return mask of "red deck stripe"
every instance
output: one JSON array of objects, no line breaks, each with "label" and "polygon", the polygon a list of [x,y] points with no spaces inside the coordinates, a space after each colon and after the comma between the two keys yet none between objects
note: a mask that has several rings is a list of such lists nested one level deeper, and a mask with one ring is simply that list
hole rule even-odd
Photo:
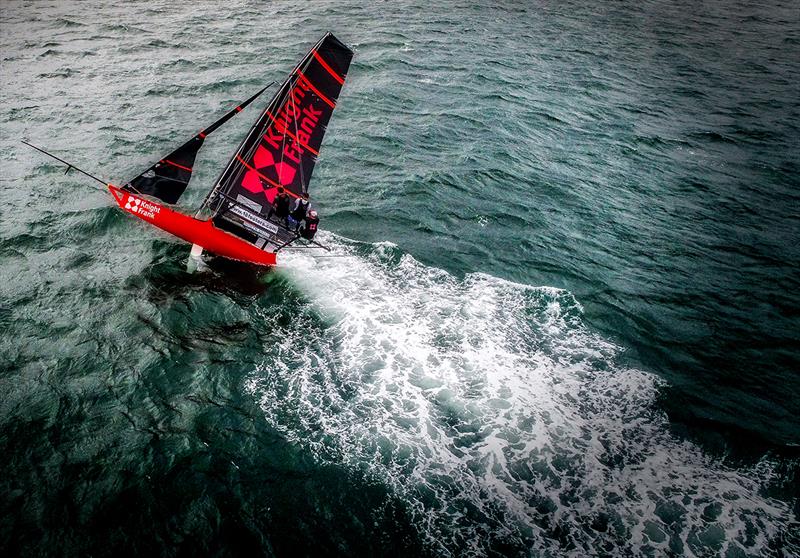
[{"label": "red deck stripe", "polygon": [[299,77],[307,86],[310,89],[324,102],[330,106],[331,108],[335,108],[335,103],[329,99],[317,89],[299,69],[296,71]]},{"label": "red deck stripe", "polygon": [[273,115],[269,111],[265,111],[268,116],[275,125],[280,127],[279,131],[283,132],[290,137],[304,148],[311,152],[315,155],[319,156],[319,152],[306,144],[300,140],[291,132],[283,125],[279,123]]},{"label": "red deck stripe", "polygon": [[312,50],[312,53],[315,58],[341,86],[344,84],[344,79],[337,74],[324,60],[318,53],[316,50]]},{"label": "red deck stripe", "polygon": [[165,163],[189,172],[192,172],[192,168],[181,165],[165,159],[160,162]]},{"label": "red deck stripe", "polygon": [[[236,157],[238,161],[242,164],[249,170],[256,172],[258,176],[271,185],[276,188],[283,186],[271,180],[262,174],[256,169],[247,163],[241,156],[237,154]],[[300,196],[296,194],[287,188],[283,187],[285,192],[290,195],[296,198],[300,198]]]}]

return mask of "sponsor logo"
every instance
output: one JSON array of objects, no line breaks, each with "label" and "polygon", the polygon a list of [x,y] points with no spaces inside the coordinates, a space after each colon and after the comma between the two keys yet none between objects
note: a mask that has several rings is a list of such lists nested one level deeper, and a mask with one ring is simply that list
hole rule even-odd
[{"label": "sponsor logo", "polygon": [[[253,157],[252,163],[255,170],[249,170],[242,179],[242,187],[255,194],[264,194],[271,203],[274,198],[275,183],[286,187],[294,184],[300,165],[320,120],[325,110],[315,108],[313,92],[305,81],[300,80],[290,92],[287,100],[263,136]],[[273,184],[265,185],[259,175],[267,177]]]},{"label": "sponsor logo", "polygon": [[141,203],[141,200],[133,197],[129,195],[126,204],[125,209],[130,211],[136,214]]},{"label": "sponsor logo", "polygon": [[241,217],[245,220],[245,225],[249,221],[264,231],[267,231],[275,234],[279,231],[277,226],[258,216],[252,214],[238,206],[232,206],[230,209],[231,212]]},{"label": "sponsor logo", "polygon": [[262,139],[276,152],[280,152],[280,143],[282,143],[287,130],[296,132],[295,136],[299,141],[286,142],[283,148],[283,153],[281,159],[287,159],[299,165],[301,161],[300,156],[306,152],[301,144],[309,145],[314,131],[324,111],[313,108],[313,104],[309,104],[301,110],[297,107],[301,104],[299,100],[305,96],[305,85],[301,82],[301,87],[294,89],[291,95],[294,102],[287,102],[277,116],[275,121],[267,130]]},{"label": "sponsor logo", "polygon": [[161,207],[156,204],[129,195],[123,208],[142,217],[153,219],[160,211]]}]

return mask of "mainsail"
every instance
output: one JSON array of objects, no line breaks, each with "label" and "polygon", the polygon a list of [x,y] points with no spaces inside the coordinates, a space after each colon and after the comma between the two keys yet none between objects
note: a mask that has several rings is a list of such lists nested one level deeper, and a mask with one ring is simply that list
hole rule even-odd
[{"label": "mainsail", "polygon": [[279,186],[283,186],[289,194],[298,197],[308,191],[308,186],[326,128],[335,107],[354,53],[332,34],[328,32],[306,55],[294,69],[262,113],[221,174],[206,202],[216,216],[240,221],[229,210],[241,217],[244,207],[257,216],[266,216]]},{"label": "mainsail", "polygon": [[169,154],[161,159],[122,187],[125,191],[152,196],[172,204],[177,202],[185,190],[191,178],[193,167],[197,153],[204,143],[205,137],[214,131],[247,106],[270,86],[263,88],[254,95],[230,111],[210,126],[206,128]]}]

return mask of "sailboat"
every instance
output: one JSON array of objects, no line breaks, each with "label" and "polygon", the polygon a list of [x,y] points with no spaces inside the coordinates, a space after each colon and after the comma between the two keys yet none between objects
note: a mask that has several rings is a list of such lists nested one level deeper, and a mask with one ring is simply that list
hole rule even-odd
[{"label": "sailboat", "polygon": [[271,213],[273,201],[280,186],[291,198],[301,198],[306,194],[326,129],[344,84],[354,52],[329,32],[314,45],[287,77],[241,142],[193,217],[173,208],[189,185],[196,157],[207,136],[245,108],[270,86],[265,87],[122,186],[107,184],[95,176],[29,143],[25,143],[62,162],[105,185],[123,211],[192,244],[192,255],[199,256],[204,250],[218,256],[262,266],[274,266],[278,252],[298,239],[298,234]]}]

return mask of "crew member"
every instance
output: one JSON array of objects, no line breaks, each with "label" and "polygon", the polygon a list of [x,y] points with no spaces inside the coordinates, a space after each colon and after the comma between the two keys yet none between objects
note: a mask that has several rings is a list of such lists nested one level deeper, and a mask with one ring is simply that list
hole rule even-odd
[{"label": "crew member", "polygon": [[277,189],[277,194],[274,199],[272,206],[267,217],[268,220],[273,213],[280,219],[285,221],[289,215],[290,205],[290,200],[289,195],[285,192],[284,188],[279,186]]},{"label": "crew member", "polygon": [[293,227],[296,232],[300,225],[309,209],[308,193],[303,193],[301,198],[298,198],[294,207],[287,221],[291,227]]},{"label": "crew member", "polygon": [[304,239],[311,240],[313,239],[317,231],[319,220],[317,212],[314,210],[310,210],[307,214],[305,218],[305,223],[303,227],[300,232],[301,235]]}]

